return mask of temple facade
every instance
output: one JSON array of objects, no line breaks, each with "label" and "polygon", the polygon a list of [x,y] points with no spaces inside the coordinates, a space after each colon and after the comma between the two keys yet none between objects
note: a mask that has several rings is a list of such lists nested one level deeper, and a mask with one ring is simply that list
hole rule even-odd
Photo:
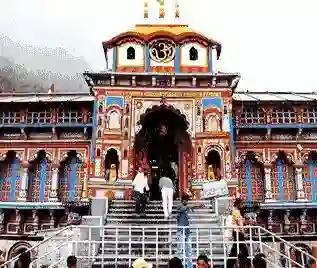
[{"label": "temple facade", "polygon": [[[103,42],[104,54],[109,70],[98,73],[86,72],[84,76],[91,93],[55,93],[53,86],[47,93],[35,94],[0,94],[0,155],[1,161],[0,202],[0,237],[6,240],[9,234],[14,236],[17,241],[31,239],[36,231],[55,228],[79,221],[81,215],[87,213],[90,198],[104,196],[114,199],[131,199],[132,181],[139,166],[147,169],[151,178],[152,171],[161,159],[156,155],[156,162],[151,160],[155,145],[151,144],[152,128],[159,126],[158,132],[163,136],[173,133],[175,149],[165,154],[171,157],[171,165],[176,175],[178,194],[191,190],[195,199],[200,199],[203,184],[210,181],[223,179],[228,182],[230,195],[239,190],[248,208],[256,203],[260,203],[260,209],[246,215],[249,224],[258,224],[286,238],[297,239],[300,246],[311,252],[311,242],[316,233],[316,226],[317,116],[317,97],[316,93],[240,92],[236,90],[240,77],[239,73],[227,73],[220,71],[217,64],[223,50],[220,43],[191,29],[185,24],[158,23],[136,25],[134,29]],[[162,4],[159,9],[160,18],[164,18],[165,10]],[[175,18],[180,17],[177,4],[174,11]],[[147,3],[145,3],[144,18],[148,17]]]}]

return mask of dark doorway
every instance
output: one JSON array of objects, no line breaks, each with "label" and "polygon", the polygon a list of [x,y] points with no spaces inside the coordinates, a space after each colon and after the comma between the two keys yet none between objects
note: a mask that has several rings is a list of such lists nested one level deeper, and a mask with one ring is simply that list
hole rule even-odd
[{"label": "dark doorway", "polygon": [[155,200],[160,200],[161,198],[160,190],[158,185],[160,177],[167,176],[173,180],[177,194],[178,194],[179,182],[178,165],[179,167],[179,153],[180,149],[184,150],[188,150],[190,141],[187,131],[187,126],[188,124],[184,116],[172,106],[162,105],[160,106],[155,106],[151,109],[148,109],[145,114],[142,115],[139,123],[142,125],[142,128],[136,137],[135,144],[135,148],[137,155],[141,155],[142,159],[139,159],[139,163],[147,163],[147,166],[151,184],[150,189],[150,199]]},{"label": "dark doorway", "polygon": [[115,182],[118,177],[119,159],[119,157],[116,149],[113,148],[109,148],[107,152],[105,158],[105,179],[110,182]]},{"label": "dark doorway", "polygon": [[221,158],[217,150],[212,150],[210,151],[209,151],[206,157],[207,172],[207,176],[209,180],[220,180],[221,178]]}]

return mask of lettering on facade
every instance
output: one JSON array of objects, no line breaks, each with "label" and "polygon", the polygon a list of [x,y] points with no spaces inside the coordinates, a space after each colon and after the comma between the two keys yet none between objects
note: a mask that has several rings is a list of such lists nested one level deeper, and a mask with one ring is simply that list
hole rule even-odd
[{"label": "lettering on facade", "polygon": [[137,92],[128,92],[124,93],[124,96],[127,97],[173,97],[177,98],[181,97],[192,98],[213,97],[217,97],[221,95],[220,94],[219,92],[154,92],[156,91],[148,92],[139,91]]}]

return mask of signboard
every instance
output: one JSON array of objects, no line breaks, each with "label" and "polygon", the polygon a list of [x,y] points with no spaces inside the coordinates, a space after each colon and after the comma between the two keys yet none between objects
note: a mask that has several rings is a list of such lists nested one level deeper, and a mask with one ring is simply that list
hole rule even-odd
[{"label": "signboard", "polygon": [[202,189],[202,197],[206,199],[208,198],[219,197],[228,196],[229,193],[227,184],[225,180],[221,180],[219,181],[215,181],[204,183]]}]

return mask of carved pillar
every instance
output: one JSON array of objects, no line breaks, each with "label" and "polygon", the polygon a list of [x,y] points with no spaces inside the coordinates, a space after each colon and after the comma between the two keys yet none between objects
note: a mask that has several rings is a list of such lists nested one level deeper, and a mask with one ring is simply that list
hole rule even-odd
[{"label": "carved pillar", "polygon": [[49,210],[50,218],[50,227],[52,230],[55,226],[55,211],[53,210]]},{"label": "carved pillar", "polygon": [[84,166],[84,173],[83,186],[83,190],[81,198],[82,201],[88,201],[88,168],[86,164]]},{"label": "carved pillar", "polygon": [[28,162],[24,162],[22,165],[23,169],[21,179],[21,183],[20,187],[19,196],[17,200],[20,201],[24,202],[27,201],[28,193],[28,170],[29,164]]},{"label": "carved pillar", "polygon": [[295,165],[295,180],[296,184],[297,194],[296,196],[297,200],[304,200],[305,196],[303,186],[303,165],[299,164]]},{"label": "carved pillar", "polygon": [[50,192],[49,201],[52,202],[57,202],[58,200],[58,168],[59,168],[57,164],[54,164],[52,167],[52,180]]},{"label": "carved pillar", "polygon": [[36,231],[39,229],[39,212],[38,210],[34,210],[32,211],[33,223],[33,230]]},{"label": "carved pillar", "polygon": [[272,190],[271,179],[271,175],[272,165],[268,163],[265,163],[264,165],[265,187],[265,201],[272,201]]},{"label": "carved pillar", "polygon": [[1,208],[0,213],[0,233],[4,233],[4,212]]},{"label": "carved pillar", "polygon": [[291,210],[287,209],[284,216],[284,232],[287,233],[289,232],[291,222],[290,219],[290,211]]}]

